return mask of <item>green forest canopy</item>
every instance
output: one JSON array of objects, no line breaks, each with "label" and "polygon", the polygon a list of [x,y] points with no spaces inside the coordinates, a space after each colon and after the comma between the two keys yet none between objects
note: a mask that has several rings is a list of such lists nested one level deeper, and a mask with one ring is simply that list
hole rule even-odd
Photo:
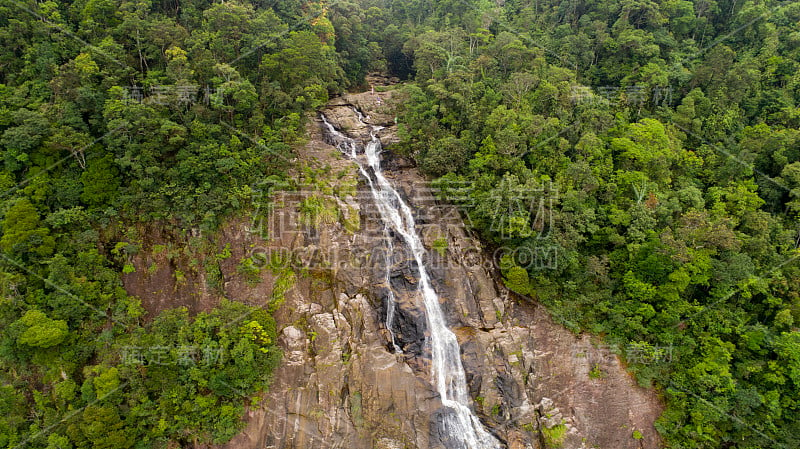
[{"label": "green forest canopy", "polygon": [[[323,2],[62,0],[41,2],[10,0],[0,6],[0,228],[0,447],[152,447],[229,439],[239,427],[243,405],[265,386],[278,357],[272,318],[262,310],[228,302],[195,318],[178,309],[150,318],[121,287],[120,273],[126,269],[127,235],[139,223],[213,232],[226,216],[248,207],[260,180],[284,178],[294,143],[301,137],[306,114],[343,90],[359,86],[368,70],[383,70],[407,80],[400,118],[401,150],[412,156],[449,199],[462,205],[469,223],[502,252],[501,269],[510,289],[539,299],[568,328],[599,334],[618,347],[642,384],[656,386],[668,405],[657,426],[670,448],[800,447],[800,272],[797,265],[800,204],[800,4],[788,1],[548,1],[404,0]],[[242,312],[253,316],[231,332],[218,332],[227,319]],[[162,368],[164,359],[187,368],[179,372]],[[531,254],[547,254],[545,264]]]}]

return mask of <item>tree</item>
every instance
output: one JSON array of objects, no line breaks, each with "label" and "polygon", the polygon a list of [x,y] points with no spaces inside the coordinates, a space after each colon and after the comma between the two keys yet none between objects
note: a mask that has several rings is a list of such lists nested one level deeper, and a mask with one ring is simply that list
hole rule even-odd
[{"label": "tree", "polygon": [[509,289],[519,294],[526,295],[530,293],[530,282],[528,272],[523,267],[515,266],[508,269],[505,274],[504,283]]},{"label": "tree", "polygon": [[38,348],[49,348],[62,343],[69,336],[69,330],[66,322],[62,320],[54,320],[48,317],[44,312],[32,309],[27,311],[21,318],[12,324],[13,332],[17,333],[16,341],[20,344]]},{"label": "tree", "polygon": [[781,178],[790,186],[789,200],[786,204],[787,209],[796,216],[800,216],[800,162],[793,162],[793,163],[786,165],[781,172]]},{"label": "tree", "polygon": [[681,142],[658,120],[647,118],[630,125],[622,137],[613,138],[610,145],[611,149],[619,154],[621,160],[629,163],[624,163],[623,168],[642,170],[654,181],[664,184],[670,183],[672,174],[671,170],[673,163],[686,161],[690,163],[695,163],[696,157],[684,151],[681,147]]},{"label": "tree", "polygon": [[121,418],[118,411],[114,407],[105,405],[88,405],[81,414],[80,424],[71,426],[68,430],[73,441],[87,441],[92,449],[126,449],[134,446],[135,440]]},{"label": "tree", "polygon": [[219,75],[219,84],[218,91],[222,94],[223,98],[218,98],[211,104],[215,107],[227,110],[231,119],[234,112],[245,113],[252,111],[258,105],[258,96],[255,87],[247,80],[242,78],[236,69],[226,64],[217,64],[214,69]]},{"label": "tree", "polygon": [[465,165],[471,154],[469,144],[462,139],[458,139],[452,136],[448,136],[434,142],[423,155],[420,155],[420,168],[426,172],[436,175],[442,175],[449,172],[456,172]]},{"label": "tree", "polygon": [[[307,107],[315,101],[321,100],[321,98],[305,98],[308,93],[307,88],[312,87],[312,91],[318,95],[322,93],[333,93],[338,91],[340,83],[344,78],[344,74],[341,68],[336,64],[334,48],[321,42],[318,36],[309,31],[292,31],[282,44],[282,48],[276,53],[266,56],[262,61],[261,68],[267,76],[264,82],[268,85],[272,82],[277,82],[283,91],[288,93],[294,104],[303,108]],[[323,88],[321,90],[314,88],[315,84]]]},{"label": "tree", "polygon": [[516,107],[519,108],[522,106],[526,96],[536,85],[539,80],[532,74],[525,72],[515,72],[510,76],[508,81],[504,86],[504,90]]},{"label": "tree", "polygon": [[409,41],[403,49],[408,53],[413,53],[417,78],[421,80],[440,79],[457,69],[464,66],[465,47],[462,37],[464,33],[462,29],[454,29],[443,32],[429,31],[422,34]]},{"label": "tree", "polygon": [[48,139],[47,146],[54,150],[58,151],[67,150],[75,159],[81,169],[86,169],[86,151],[92,143],[90,136],[85,133],[76,131],[69,127],[64,126],[54,131],[53,135]]},{"label": "tree", "polygon": [[3,220],[3,234],[0,240],[0,249],[13,256],[20,256],[26,258],[46,257],[53,253],[55,241],[50,234],[49,229],[41,225],[39,213],[30,201],[24,197],[15,201],[7,211]]},{"label": "tree", "polygon": [[26,109],[21,109],[16,112],[14,121],[17,123],[17,126],[10,127],[5,130],[0,138],[0,144],[5,148],[4,161],[6,170],[13,172],[27,166],[33,153],[41,144],[49,133],[50,125],[46,118],[38,112]]},{"label": "tree", "polygon": [[86,170],[82,173],[80,178],[83,186],[83,191],[81,195],[81,200],[92,207],[101,207],[111,205],[117,198],[120,185],[120,176],[119,171],[113,159],[112,155],[108,154],[102,157],[90,159]]}]

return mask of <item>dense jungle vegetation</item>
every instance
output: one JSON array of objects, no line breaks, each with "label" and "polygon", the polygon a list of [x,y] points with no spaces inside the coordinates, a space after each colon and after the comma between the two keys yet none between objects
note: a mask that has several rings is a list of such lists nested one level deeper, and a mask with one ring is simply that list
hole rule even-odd
[{"label": "dense jungle vegetation", "polygon": [[[190,240],[197,249],[191,256],[209,264],[196,268],[212,273],[214,257],[202,257],[213,245],[203,242],[228,214],[246,207],[263,180],[284,178],[292,144],[302,135],[303,112],[316,108],[361,75],[344,72],[333,45],[333,29],[321,5],[284,2],[272,9],[256,3],[196,1],[9,1],[0,2],[0,202],[0,291],[0,447],[81,448],[186,447],[205,442],[225,442],[239,431],[244,408],[266,384],[280,358],[273,318],[262,309],[225,301],[213,311],[192,317],[181,307],[148,317],[139,300],[126,294],[120,276],[135,269],[130,259],[140,248],[142,223],[154,223]],[[174,253],[191,251],[177,244]]]},{"label": "dense jungle vegetation", "polygon": [[655,385],[666,399],[667,409],[656,426],[671,448],[800,448],[800,268],[797,263],[800,234],[800,120],[800,3],[769,1],[635,1],[507,1],[500,10],[487,3],[441,2],[424,14],[414,7],[394,12],[419,30],[403,44],[403,52],[413,58],[414,83],[403,116],[404,146],[454,201],[461,201],[473,225],[488,240],[506,252],[502,265],[507,286],[541,301],[567,327],[602,335],[619,349],[643,385]]},{"label": "dense jungle vegetation", "polygon": [[800,448],[800,251],[800,2],[766,0],[626,0],[622,1],[486,0],[227,1],[185,0],[6,0],[0,3],[0,344],[0,447],[94,448],[161,447],[225,441],[237,432],[244,407],[264,387],[279,360],[273,319],[261,309],[229,302],[196,317],[179,308],[150,317],[119,281],[137,247],[137,224],[152,223],[190,235],[209,235],[229,216],[248,207],[264,179],[283,180],[308,114],[339,92],[361,86],[368,70],[382,70],[404,79],[399,149],[412,156],[448,199],[461,205],[470,225],[502,252],[501,267],[508,288],[540,300],[568,328],[598,334],[617,347],[641,383],[659,389],[668,407],[656,426],[671,448]]}]

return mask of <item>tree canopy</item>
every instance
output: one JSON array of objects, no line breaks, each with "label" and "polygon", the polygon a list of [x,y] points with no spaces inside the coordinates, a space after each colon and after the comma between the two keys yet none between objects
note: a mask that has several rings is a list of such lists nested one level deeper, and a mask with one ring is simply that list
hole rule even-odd
[{"label": "tree canopy", "polygon": [[[272,319],[266,311],[230,303],[192,317],[181,308],[150,317],[121,286],[120,274],[135,269],[128,260],[137,249],[127,234],[147,224],[194,235],[211,236],[222,221],[255,202],[258,183],[286,179],[308,113],[346,89],[361,87],[368,70],[380,70],[403,79],[397,150],[412,157],[446,199],[461,206],[470,225],[502,254],[497,264],[508,288],[542,302],[560,322],[576,332],[596,333],[617,347],[642,385],[656,387],[668,405],[656,428],[673,448],[792,448],[800,446],[800,268],[797,262],[800,204],[800,3],[771,0],[558,1],[554,0],[357,0],[348,2],[280,1],[21,0],[0,4],[0,433],[0,447],[158,447],[226,441],[237,431],[244,404],[265,386],[278,357]],[[221,332],[226,317],[251,312],[252,319]],[[184,364],[174,371],[163,361]]]}]

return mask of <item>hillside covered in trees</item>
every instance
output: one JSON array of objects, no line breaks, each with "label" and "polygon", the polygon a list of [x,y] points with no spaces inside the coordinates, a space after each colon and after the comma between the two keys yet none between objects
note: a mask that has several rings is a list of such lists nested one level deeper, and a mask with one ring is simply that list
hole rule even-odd
[{"label": "hillside covered in trees", "polygon": [[462,203],[472,225],[506,254],[500,264],[509,288],[542,301],[565,326],[601,335],[623,355],[643,385],[653,385],[664,395],[668,408],[656,425],[670,447],[799,447],[800,337],[800,274],[798,270],[800,135],[798,131],[800,4],[792,2],[681,1],[643,2],[507,2],[500,10],[488,4],[439,3],[424,14],[413,8],[403,11],[405,23],[430,24],[404,43],[403,52],[412,56],[415,81],[403,117],[404,147],[437,182],[451,200]]},{"label": "hillside covered in trees", "polygon": [[121,274],[130,271],[145,226],[160,226],[193,241],[187,251],[215,289],[221,258],[207,241],[226,219],[258,206],[264,184],[284,181],[310,114],[340,92],[363,88],[367,71],[381,71],[403,79],[399,151],[413,158],[447,200],[461,206],[468,223],[494,248],[507,287],[541,302],[568,328],[600,335],[619,352],[641,384],[658,389],[668,406],[656,426],[670,448],[792,448],[800,446],[800,252],[800,2],[765,0],[556,1],[544,0],[421,0],[287,1],[8,0],[0,8],[0,447],[95,448],[159,447],[226,441],[239,431],[244,406],[268,385],[270,371],[280,362],[274,321],[266,310],[231,302],[194,316],[179,308],[151,316],[122,287]]},{"label": "hillside covered in trees", "polygon": [[263,309],[223,301],[218,309],[192,317],[182,308],[152,316],[122,288],[121,274],[136,270],[130,260],[140,249],[145,224],[153,224],[190,240],[191,244],[160,248],[167,258],[189,257],[214,289],[220,285],[218,262],[231,254],[215,254],[209,237],[225,217],[250,205],[259,182],[284,178],[294,142],[302,135],[304,114],[351,84],[333,47],[333,30],[320,5],[285,2],[272,9],[255,3],[116,1],[13,1],[0,4],[0,124],[2,210],[0,260],[0,447],[96,448],[159,447],[226,441],[239,431],[244,407],[266,384],[279,359],[273,318]]}]

